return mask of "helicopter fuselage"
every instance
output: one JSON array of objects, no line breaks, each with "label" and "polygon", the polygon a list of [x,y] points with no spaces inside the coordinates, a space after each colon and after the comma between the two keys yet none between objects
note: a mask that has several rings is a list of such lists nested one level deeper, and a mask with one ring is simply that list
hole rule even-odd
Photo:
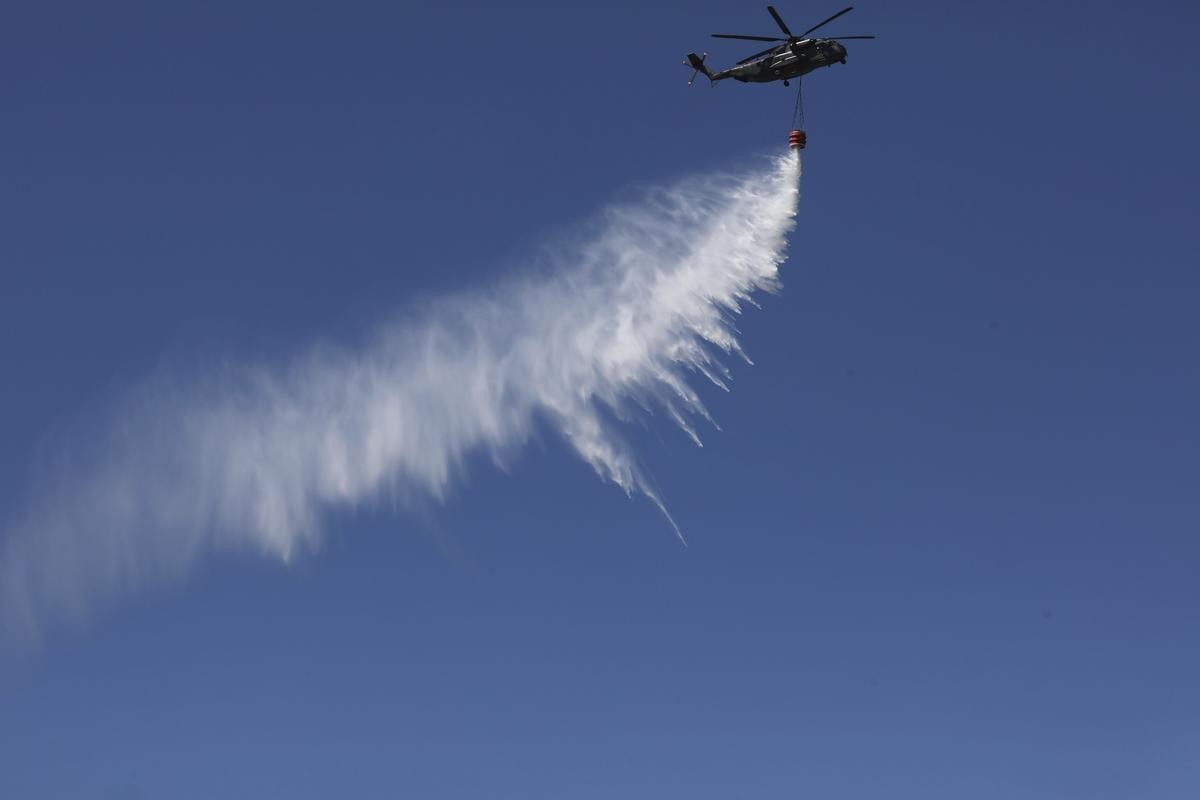
[{"label": "helicopter fuselage", "polygon": [[844,63],[846,56],[846,48],[836,41],[825,39],[809,39],[797,42],[793,45],[784,44],[763,55],[739,63],[730,68],[713,73],[711,77],[713,81],[731,78],[743,82],[769,82],[800,77],[821,67],[830,66],[835,63]]}]

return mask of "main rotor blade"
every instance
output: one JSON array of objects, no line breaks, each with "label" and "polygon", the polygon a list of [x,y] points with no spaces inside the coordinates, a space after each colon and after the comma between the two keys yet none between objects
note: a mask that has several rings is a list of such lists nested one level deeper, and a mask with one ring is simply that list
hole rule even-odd
[{"label": "main rotor blade", "polygon": [[768,5],[767,10],[776,22],[777,24],[789,39],[795,38],[780,16],[772,5]]},{"label": "main rotor blade", "polygon": [[825,37],[824,38],[838,41],[843,40],[862,40],[875,39],[878,37],[874,35],[851,35],[849,36]]},{"label": "main rotor blade", "polygon": [[852,10],[853,10],[853,6],[844,9],[804,32],[799,38],[804,38],[804,37]]},{"label": "main rotor blade", "polygon": [[777,42],[788,41],[777,37],[771,37],[747,35],[721,34],[712,34],[712,37],[717,38],[748,40],[761,41]]}]

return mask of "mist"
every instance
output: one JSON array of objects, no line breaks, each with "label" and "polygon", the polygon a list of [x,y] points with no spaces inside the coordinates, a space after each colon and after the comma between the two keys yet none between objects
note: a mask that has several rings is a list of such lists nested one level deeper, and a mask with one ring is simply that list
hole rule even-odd
[{"label": "mist", "polygon": [[775,292],[799,197],[800,158],[793,152],[747,174],[705,176],[650,190],[634,202],[606,209],[592,223],[536,255],[538,265],[491,286],[438,300],[381,324],[361,348],[316,343],[284,363],[242,363],[148,379],[62,443],[36,472],[28,502],[5,522],[0,563],[0,624],[7,639],[36,640],[52,624],[80,621],[114,598],[184,576],[198,558],[217,553],[251,553],[286,562],[320,544],[327,513],[384,498],[398,505],[444,498],[462,484],[464,460],[482,453],[506,464],[542,426],[554,432],[605,481],[656,504],[679,539],[684,538],[620,432],[625,421],[662,413],[700,445],[702,428],[714,423],[696,390],[700,380],[730,388],[729,360],[746,359],[731,323],[760,292]]}]

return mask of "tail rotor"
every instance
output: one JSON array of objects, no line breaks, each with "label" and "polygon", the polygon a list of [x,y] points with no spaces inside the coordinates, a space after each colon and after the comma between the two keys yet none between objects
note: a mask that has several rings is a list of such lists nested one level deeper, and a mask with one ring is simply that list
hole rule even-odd
[{"label": "tail rotor", "polygon": [[688,82],[689,87],[692,85],[698,74],[703,73],[712,82],[713,78],[712,74],[704,62],[708,54],[706,52],[698,57],[694,52],[688,54],[687,59],[682,63],[686,66],[690,66],[694,70],[692,75]]}]

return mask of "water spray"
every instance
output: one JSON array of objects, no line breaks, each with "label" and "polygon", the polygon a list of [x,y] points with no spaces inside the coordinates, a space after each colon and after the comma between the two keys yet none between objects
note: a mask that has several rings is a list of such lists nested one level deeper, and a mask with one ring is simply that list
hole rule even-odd
[{"label": "water spray", "polygon": [[732,320],[762,292],[775,292],[798,202],[800,159],[789,153],[748,174],[707,176],[648,191],[642,200],[607,210],[593,225],[536,259],[545,267],[463,295],[444,298],[384,324],[363,345],[311,347],[282,363],[240,364],[225,359],[217,370],[173,368],[170,375],[142,382],[45,460],[57,469],[33,476],[37,489],[17,516],[4,521],[0,546],[0,636],[35,637],[48,623],[86,618],[101,601],[184,575],[199,558],[220,553],[257,553],[286,563],[317,548],[333,511],[373,506],[381,510],[442,501],[465,483],[464,464],[476,453],[506,464],[542,429],[555,434],[602,479],[666,512],[667,504],[622,435],[621,424],[655,410],[699,445],[698,422],[712,421],[694,381],[698,375],[727,390],[733,377],[727,359],[745,358]]}]

